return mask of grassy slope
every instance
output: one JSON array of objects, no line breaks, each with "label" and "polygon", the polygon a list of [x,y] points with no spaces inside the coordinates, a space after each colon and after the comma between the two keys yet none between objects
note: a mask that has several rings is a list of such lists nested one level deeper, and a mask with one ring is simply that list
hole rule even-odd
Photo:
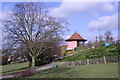
[{"label": "grassy slope", "polygon": [[99,64],[84,66],[74,66],[64,67],[60,67],[52,69],[47,69],[49,70],[42,71],[39,73],[33,76],[29,77],[30,78],[117,78],[118,76],[118,64],[116,63],[109,63],[105,64]]},{"label": "grassy slope", "polygon": [[2,74],[4,75],[12,73],[22,71],[20,70],[24,70],[28,68],[28,62],[26,63],[22,63],[14,64],[6,65],[2,66]]},{"label": "grassy slope", "polygon": [[[65,58],[59,61],[77,61],[77,60],[83,60],[83,59],[92,59],[92,58],[99,58],[104,56],[113,56],[118,54],[118,50],[120,50],[118,49],[118,45],[120,45],[120,44],[114,44],[109,46],[109,47],[105,47],[105,46],[98,47],[93,49],[87,49],[87,50],[83,50],[83,51],[81,51],[81,48],[78,47],[76,50],[77,51],[77,54],[73,56],[70,56],[70,57],[66,57]],[[81,52],[80,51],[81,51]]]}]

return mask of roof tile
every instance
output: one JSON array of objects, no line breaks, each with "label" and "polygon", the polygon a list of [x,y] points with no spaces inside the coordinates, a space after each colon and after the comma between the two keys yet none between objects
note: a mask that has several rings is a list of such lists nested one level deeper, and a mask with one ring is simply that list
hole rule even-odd
[{"label": "roof tile", "polygon": [[65,41],[77,40],[86,41],[87,41],[87,40],[81,37],[78,33],[74,33],[70,38]]}]

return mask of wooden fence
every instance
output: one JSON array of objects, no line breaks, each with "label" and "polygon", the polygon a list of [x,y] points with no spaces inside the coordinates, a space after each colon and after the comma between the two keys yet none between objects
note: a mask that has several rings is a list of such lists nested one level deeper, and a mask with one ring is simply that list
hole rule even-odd
[{"label": "wooden fence", "polygon": [[[60,66],[78,66],[85,65],[96,64],[105,63],[114,62],[118,62],[119,60],[118,56],[106,56],[108,57],[102,56],[104,57],[93,59],[89,59],[77,61],[71,61],[59,62],[55,63],[55,65]],[[120,56],[119,55],[119,57],[120,57]]]}]

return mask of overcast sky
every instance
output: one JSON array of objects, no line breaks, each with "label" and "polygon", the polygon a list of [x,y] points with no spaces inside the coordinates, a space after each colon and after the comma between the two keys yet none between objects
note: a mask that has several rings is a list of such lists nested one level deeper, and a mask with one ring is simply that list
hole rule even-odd
[{"label": "overcast sky", "polygon": [[[117,2],[65,2],[65,0],[61,1],[63,2],[44,2],[45,5],[49,6],[49,11],[50,9],[49,15],[56,17],[63,17],[68,19],[69,25],[68,27],[69,31],[64,34],[64,37],[65,39],[70,37],[74,32],[78,32],[81,36],[89,41],[89,40],[93,41],[95,40],[95,36],[98,36],[99,32],[98,30],[100,27],[101,31],[101,35],[104,35],[105,31],[109,31],[108,30],[112,32],[114,38],[117,40],[118,32],[118,6]],[[15,3],[16,2],[3,2],[2,5],[2,10],[0,16],[0,18],[5,19],[6,19],[9,13],[11,13],[11,11]]]}]

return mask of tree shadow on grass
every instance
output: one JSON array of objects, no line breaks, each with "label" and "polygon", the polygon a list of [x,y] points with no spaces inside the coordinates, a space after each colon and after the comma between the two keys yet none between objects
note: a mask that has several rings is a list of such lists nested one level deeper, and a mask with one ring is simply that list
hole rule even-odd
[{"label": "tree shadow on grass", "polygon": [[24,70],[29,68],[31,67],[23,67],[25,68],[15,69],[17,70],[12,70],[4,72],[1,72],[5,74],[6,73],[13,72],[14,74],[14,71]]},{"label": "tree shadow on grass", "polygon": [[47,70],[41,71],[36,74],[39,74],[44,75],[45,74],[46,75],[52,73],[57,74],[55,73],[60,73],[69,71],[71,68],[65,67],[67,68],[63,67],[65,68],[61,67],[56,67],[58,68],[52,68]]}]

